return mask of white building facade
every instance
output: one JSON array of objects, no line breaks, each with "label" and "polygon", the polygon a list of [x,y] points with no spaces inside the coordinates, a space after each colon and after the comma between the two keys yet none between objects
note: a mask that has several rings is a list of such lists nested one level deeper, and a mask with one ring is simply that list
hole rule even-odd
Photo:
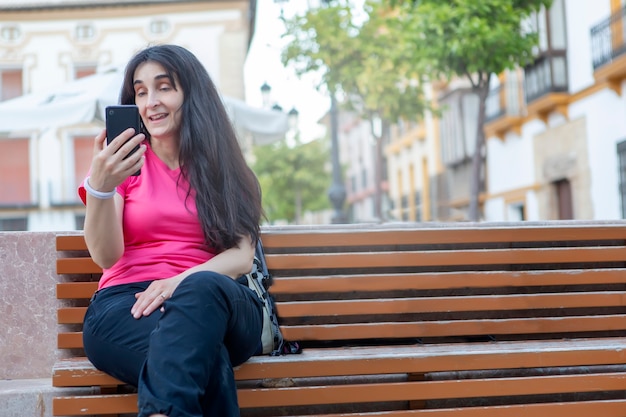
[{"label": "white building facade", "polygon": [[[486,143],[483,172],[480,179],[480,221],[501,221],[579,219],[611,219],[626,218],[626,0],[554,0],[549,10],[543,10],[527,22],[540,34],[534,64],[494,75],[487,104]],[[478,107],[477,97],[461,79],[431,85],[433,101],[444,110],[439,118],[429,114],[417,124],[402,124],[395,126],[390,144],[385,148],[388,170],[391,219],[407,221],[466,221],[468,217],[469,194]]]},{"label": "white building facade", "polygon": [[[0,102],[25,94],[44,92],[51,88],[114,66],[123,66],[135,52],[151,44],[170,43],[181,45],[193,51],[205,66],[222,94],[244,100],[243,66],[254,29],[255,0],[191,1],[138,1],[96,2],[71,0],[42,2],[25,1],[0,3]],[[0,126],[0,230],[74,230],[82,227],[84,208],[78,199],[76,188],[87,172],[92,158],[93,138],[102,128],[102,122],[95,121],[49,129],[34,129],[7,130]]]},{"label": "white building facade", "polygon": [[626,80],[626,0],[581,1],[577,0],[554,0],[551,10],[540,13],[536,22],[540,34],[540,44],[537,63],[523,69],[503,74],[492,92],[492,96],[497,98],[486,127],[487,138],[487,191],[484,201],[484,219],[491,221],[527,220],[590,219],[599,220],[625,218],[626,212]]}]

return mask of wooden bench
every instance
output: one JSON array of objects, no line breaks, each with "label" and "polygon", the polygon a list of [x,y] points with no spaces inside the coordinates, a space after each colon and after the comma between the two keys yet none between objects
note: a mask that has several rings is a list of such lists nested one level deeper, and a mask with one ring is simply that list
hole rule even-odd
[{"label": "wooden bench", "polygon": [[[435,416],[492,417],[526,416],[609,417],[626,416],[626,222],[567,222],[496,224],[401,224],[263,228],[262,234],[268,265],[276,280],[272,290],[277,300],[284,337],[302,343],[303,354],[276,357],[256,356],[235,370],[242,416],[314,415],[319,416]],[[53,416],[120,414],[136,412],[136,393],[98,371],[82,355],[81,322],[100,271],[88,256],[82,236],[59,235],[57,241],[59,349],[71,349],[76,357],[59,361],[53,369],[54,387],[101,386],[99,395],[53,398]]]}]

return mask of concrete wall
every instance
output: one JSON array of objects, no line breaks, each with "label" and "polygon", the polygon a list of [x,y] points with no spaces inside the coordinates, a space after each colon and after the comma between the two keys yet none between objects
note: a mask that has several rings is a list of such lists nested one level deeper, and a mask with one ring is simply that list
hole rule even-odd
[{"label": "concrete wall", "polygon": [[56,351],[56,291],[55,286],[57,281],[55,271],[55,234],[51,232],[36,233],[32,232],[0,232],[0,379],[17,379],[50,377],[52,367],[58,355]]},{"label": "concrete wall", "polygon": [[71,394],[78,395],[92,391],[97,388],[53,388],[51,380],[52,367],[57,359],[63,357],[65,353],[57,350],[56,284],[58,280],[55,270],[56,255],[55,250],[55,232],[0,232],[0,417],[52,417],[52,397]]}]

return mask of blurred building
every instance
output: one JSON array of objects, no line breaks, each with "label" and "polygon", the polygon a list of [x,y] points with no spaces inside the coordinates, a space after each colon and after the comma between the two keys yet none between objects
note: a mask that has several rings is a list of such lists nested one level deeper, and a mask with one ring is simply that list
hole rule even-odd
[{"label": "blurred building", "polygon": [[[195,53],[208,70],[221,93],[238,100],[244,100],[243,66],[254,31],[256,0],[190,1],[122,0],[89,1],[67,0],[2,0],[0,4],[0,102],[26,94],[44,92],[52,87],[117,66],[123,66],[134,52],[151,44],[174,43],[186,47]],[[76,187],[85,176],[92,158],[93,138],[102,128],[102,122],[95,121],[62,127],[51,132],[43,132],[37,128],[8,131],[0,125],[0,230],[72,230],[82,227],[84,209],[76,194]]]},{"label": "blurred building", "polygon": [[[389,144],[384,148],[388,180],[388,193],[390,204],[387,216],[393,219],[404,221],[429,221],[441,219],[453,220],[452,216],[448,216],[439,211],[445,206],[437,203],[441,201],[448,201],[449,197],[441,180],[445,173],[454,174],[453,170],[444,171],[442,162],[439,131],[440,120],[427,112],[419,122],[409,122],[401,121],[392,127]],[[426,96],[435,101],[438,96],[443,85],[436,84],[426,86]],[[462,177],[460,182],[454,182],[461,188],[466,181]]]},{"label": "blurred building", "polygon": [[[529,66],[494,75],[487,106],[486,141],[480,199],[481,220],[492,221],[576,219],[613,219],[626,217],[626,100],[625,96],[626,60],[626,0],[600,0],[591,2],[575,0],[554,0],[550,9],[532,16],[528,23],[538,31],[539,39],[535,62]],[[446,85],[433,85],[432,98],[446,107],[439,119],[428,115],[420,124],[398,124],[386,149],[389,181],[389,195],[393,203],[392,214],[397,220],[440,221],[467,220],[472,159],[474,152],[478,99],[461,79]]]},{"label": "blurred building", "polygon": [[[389,203],[387,190],[388,186],[386,168],[383,157],[380,161],[377,157],[377,139],[372,131],[372,123],[359,117],[356,113],[348,111],[339,111],[339,153],[342,165],[344,168],[343,177],[345,181],[346,195],[346,202],[348,209],[347,215],[351,222],[374,222],[387,218],[384,214],[388,212]],[[377,178],[378,168],[382,174],[381,178]],[[381,132],[376,132],[377,136],[381,136]]]},{"label": "blurred building", "polygon": [[552,6],[533,17],[531,23],[539,32],[539,42],[535,62],[527,67],[501,74],[491,92],[487,133],[487,192],[484,199],[484,218],[488,220],[607,219],[623,218],[626,214],[626,101],[624,95],[624,81],[626,77],[626,2],[622,0],[605,0],[590,2],[571,0],[554,0]]}]

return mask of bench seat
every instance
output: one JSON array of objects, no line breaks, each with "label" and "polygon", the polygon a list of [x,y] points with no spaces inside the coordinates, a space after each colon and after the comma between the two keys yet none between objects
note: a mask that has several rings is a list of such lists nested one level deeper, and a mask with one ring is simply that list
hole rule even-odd
[{"label": "bench seat", "polygon": [[[516,416],[525,415],[586,417],[593,413],[603,417],[626,416],[626,222],[553,222],[543,223],[427,225],[413,224],[307,227],[267,227],[261,231],[269,268],[276,280],[271,290],[277,301],[282,331],[287,340],[299,341],[304,348],[302,354],[254,357],[235,369],[242,416],[314,415],[319,416]],[[58,361],[53,370],[54,387],[101,386],[101,394],[53,399],[54,416],[130,414],[136,412],[136,395],[134,389],[95,369],[82,353],[81,321],[101,270],[90,259],[81,235],[58,235],[59,348],[76,353],[70,358]]]}]

